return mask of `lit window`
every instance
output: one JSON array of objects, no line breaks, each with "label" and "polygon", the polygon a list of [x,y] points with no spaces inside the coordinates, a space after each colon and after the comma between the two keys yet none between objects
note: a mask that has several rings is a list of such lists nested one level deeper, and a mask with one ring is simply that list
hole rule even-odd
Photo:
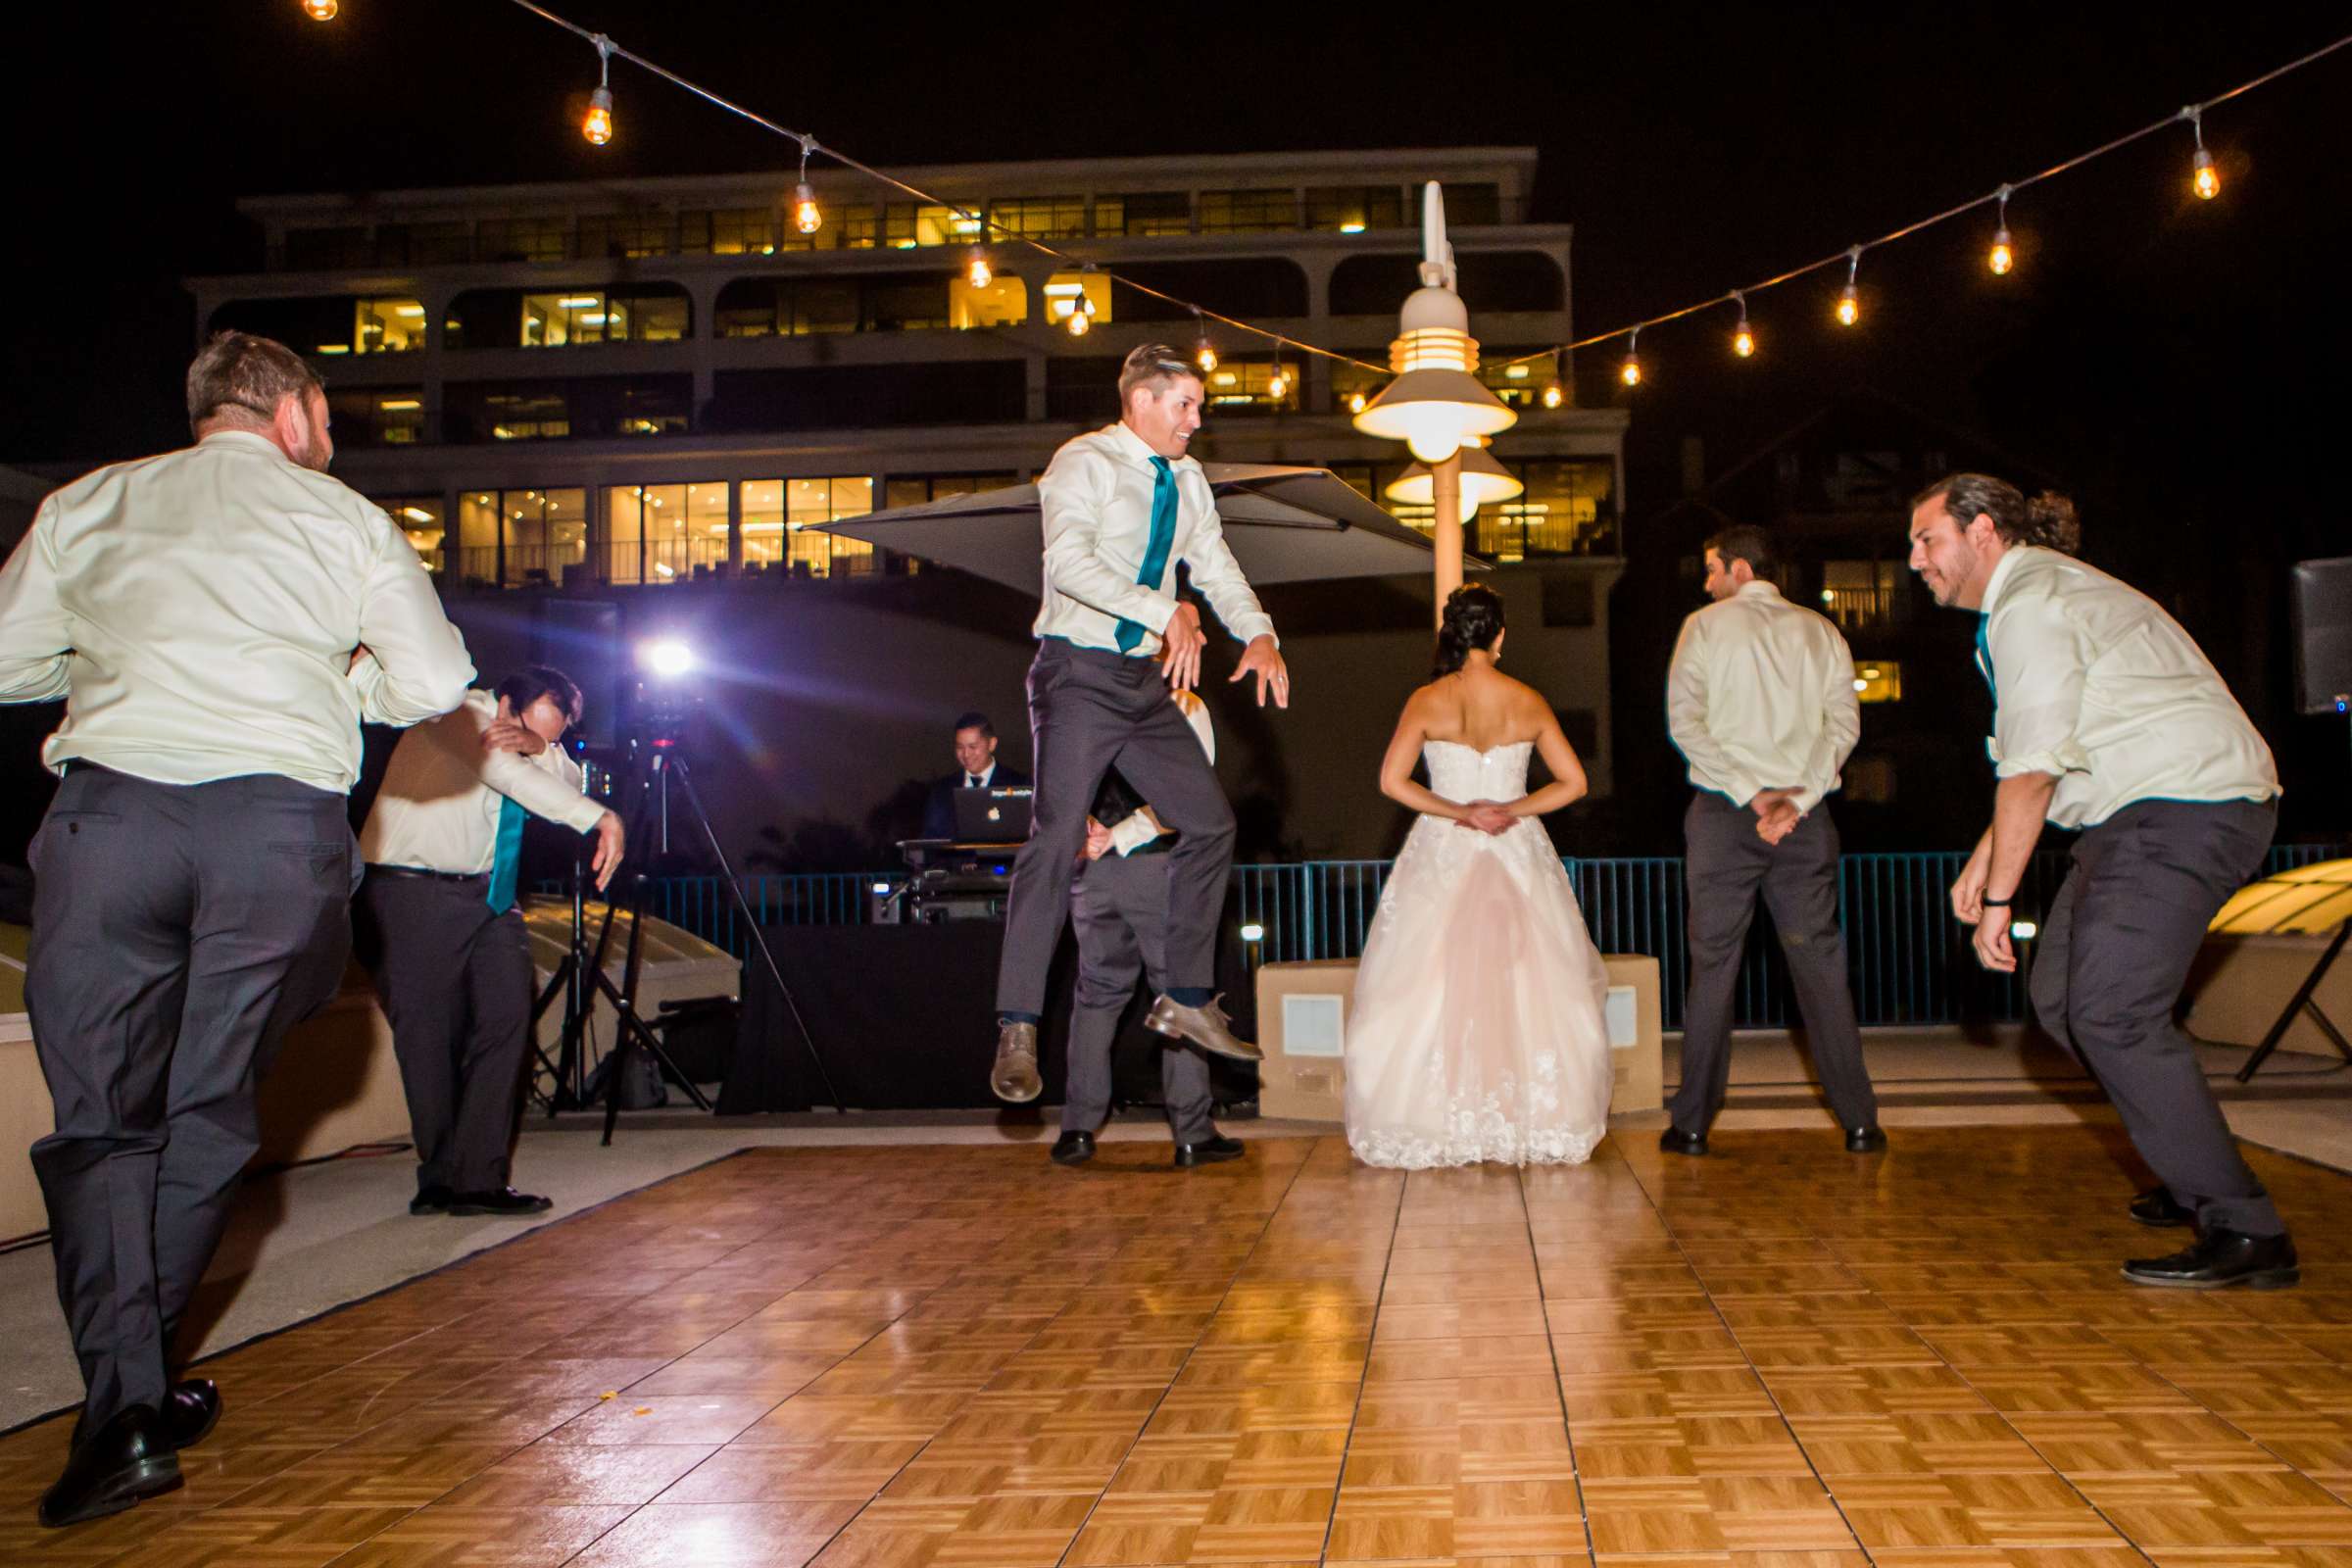
[{"label": "lit window", "polygon": [[1294,229],[1298,225],[1298,206],[1296,191],[1286,188],[1200,192],[1199,206],[1199,228],[1203,232],[1244,232]]},{"label": "lit window", "polygon": [[612,486],[606,493],[606,537],[596,555],[603,580],[613,584],[667,583],[690,580],[698,568],[708,572],[728,561],[728,485],[724,480],[649,486]]},{"label": "lit window", "polygon": [[553,490],[514,490],[465,493],[460,500],[459,517],[460,570],[468,586],[536,587],[560,585],[586,558],[586,491],[569,488]]},{"label": "lit window", "polygon": [[961,274],[949,282],[949,319],[951,327],[965,329],[1018,325],[1027,318],[1027,288],[1018,276],[997,274],[988,286],[975,289]]},{"label": "lit window", "polygon": [[406,297],[362,298],[355,302],[352,351],[361,354],[421,351],[425,345],[425,310],[417,300]]},{"label": "lit window", "polygon": [[1854,664],[1853,688],[1863,704],[1893,702],[1901,700],[1901,669],[1899,662],[1880,660],[1857,660]]},{"label": "lit window", "polygon": [[790,570],[796,575],[818,576],[871,571],[876,560],[871,544],[809,530],[808,526],[861,515],[873,510],[873,480],[869,475],[745,481],[742,491],[742,526],[746,566]]},{"label": "lit window", "polygon": [[1905,605],[1902,563],[1892,561],[1830,561],[1822,566],[1821,612],[1846,630],[1871,629],[1893,625]]},{"label": "lit window", "polygon": [[445,508],[440,496],[395,496],[373,498],[409,541],[429,573],[440,574],[444,567]]},{"label": "lit window", "polygon": [[1108,278],[1099,273],[1067,271],[1054,273],[1043,287],[1047,324],[1062,326],[1077,307],[1082,295],[1093,304],[1093,324],[1106,324],[1112,319],[1111,309],[1112,296]]}]

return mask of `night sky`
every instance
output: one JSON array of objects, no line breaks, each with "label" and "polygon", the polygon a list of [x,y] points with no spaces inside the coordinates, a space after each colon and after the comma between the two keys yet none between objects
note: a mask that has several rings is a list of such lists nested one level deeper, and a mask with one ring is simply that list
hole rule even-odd
[{"label": "night sky", "polygon": [[[1808,261],[2071,155],[2352,31],[2352,7],[2171,5],[1895,8],[1600,6],[1449,11],[1411,26],[1359,10],[1098,7],[1076,10],[781,6],[765,0],[564,0],[556,10],[875,164],[1446,144],[1537,145],[1543,160],[1533,219],[1577,224],[1574,305],[1581,331],[1601,330]],[[1753,300],[1763,353],[1741,366],[1725,351],[1729,311],[1647,335],[1628,457],[1634,552],[1643,514],[1672,497],[1682,439],[1700,436],[1713,473],[1843,392],[1868,386],[1978,432],[2077,489],[2094,559],[2143,583],[2198,629],[2210,584],[2305,556],[2350,552],[2339,382],[2352,343],[2352,48],[2209,116],[2227,188],[2210,204],[2190,198],[2185,125],[2022,195],[2010,211],[2021,264],[1997,283],[1983,268],[1988,212],[1865,258],[1863,330],[1831,326],[1832,272]],[[575,131],[596,66],[590,47],[503,0],[346,0],[335,24],[311,24],[293,0],[46,8],[15,29],[8,114],[22,268],[0,462],[101,461],[184,441],[176,398],[193,326],[180,276],[259,267],[258,242],[231,209],[237,194],[772,169],[790,164],[788,146],[617,62],[615,142],[594,150]],[[1592,398],[1616,398],[1613,346],[1579,367]]]}]

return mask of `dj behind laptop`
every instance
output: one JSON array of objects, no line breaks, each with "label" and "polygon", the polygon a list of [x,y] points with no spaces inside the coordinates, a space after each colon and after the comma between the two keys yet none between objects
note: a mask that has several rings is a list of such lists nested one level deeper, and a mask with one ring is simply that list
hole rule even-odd
[{"label": "dj behind laptop", "polygon": [[958,789],[953,792],[954,837],[903,840],[899,847],[914,876],[874,908],[874,917],[882,923],[928,922],[956,919],[1002,919],[1010,886],[1013,858],[1030,832],[1033,789],[1025,785]]}]

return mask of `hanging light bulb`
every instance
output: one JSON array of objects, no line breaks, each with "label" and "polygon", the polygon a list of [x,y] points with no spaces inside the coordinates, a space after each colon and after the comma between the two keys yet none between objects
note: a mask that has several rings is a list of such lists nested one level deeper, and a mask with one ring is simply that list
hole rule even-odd
[{"label": "hanging light bulb", "polygon": [[[1091,329],[1095,307],[1090,295],[1086,291],[1082,277],[1079,292],[1073,301],[1064,324],[1071,337],[1084,337]],[[1091,273],[1091,267],[1085,270]]]},{"label": "hanging light bulb", "polygon": [[2010,232],[2006,225],[2006,208],[2012,187],[2004,183],[1998,194],[1999,204],[1996,231],[1987,261],[1990,271],[1996,276],[2009,274],[2014,265],[2014,255]]},{"label": "hanging light bulb", "polygon": [[966,278],[968,285],[975,289],[986,289],[994,282],[993,272],[984,247],[976,244],[969,249],[967,264]]},{"label": "hanging light bulb", "polygon": [[808,161],[815,146],[814,137],[803,135],[798,138],[802,148],[799,176],[792,209],[793,223],[796,230],[803,235],[813,235],[821,228],[823,220],[816,196],[808,178]]},{"label": "hanging light bulb", "polygon": [[1564,390],[1559,382],[1555,380],[1547,384],[1543,391],[1541,401],[1546,410],[1556,410],[1564,406],[1565,398]]},{"label": "hanging light bulb", "polygon": [[593,39],[600,61],[600,82],[592,92],[588,110],[582,123],[582,134],[591,145],[602,146],[610,142],[613,134],[612,98],[609,85],[609,64],[612,46],[609,37],[598,33]]},{"label": "hanging light bulb", "polygon": [[1857,282],[1858,263],[1863,248],[1856,244],[1848,250],[1849,270],[1848,277],[1836,308],[1836,318],[1839,324],[1850,327],[1858,323],[1860,313]]},{"label": "hanging light bulb", "polygon": [[1629,388],[1639,386],[1642,378],[1642,370],[1638,353],[1638,327],[1629,335],[1629,351],[1619,370],[1620,380]]},{"label": "hanging light bulb", "polygon": [[1360,414],[1367,405],[1367,400],[1363,392],[1359,389],[1351,393],[1348,400],[1348,410],[1351,415]]},{"label": "hanging light bulb", "polygon": [[1289,378],[1278,358],[1268,384],[1268,394],[1270,401],[1278,405],[1286,399],[1290,388]]},{"label": "hanging light bulb", "polygon": [[1217,354],[1206,338],[1202,337],[1200,341],[1195,360],[1203,373],[1215,371],[1219,362]]},{"label": "hanging light bulb", "polygon": [[339,0],[303,0],[303,10],[311,20],[321,23],[329,22],[335,18],[339,11]]},{"label": "hanging light bulb", "polygon": [[2200,107],[2191,105],[2183,108],[2178,116],[2190,123],[2195,143],[2192,165],[2192,190],[2200,199],[2211,200],[2219,195],[2221,187],[2220,175],[2212,156],[2202,142]]},{"label": "hanging light bulb", "polygon": [[1756,339],[1749,322],[1743,293],[1736,290],[1733,296],[1739,307],[1740,315],[1732,340],[1732,348],[1736,356],[1744,359],[1753,357],[1756,346]]}]

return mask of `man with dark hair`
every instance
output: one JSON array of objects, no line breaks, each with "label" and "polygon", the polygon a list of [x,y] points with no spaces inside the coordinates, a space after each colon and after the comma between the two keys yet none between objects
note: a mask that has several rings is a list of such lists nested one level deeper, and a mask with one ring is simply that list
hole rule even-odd
[{"label": "man with dark hair", "polygon": [[205,346],[186,378],[194,447],[99,470],[50,495],[0,576],[0,702],[67,702],[42,757],[63,777],[29,857],[38,877],[25,1002],[57,1129],[31,1150],[47,1205],[59,1289],[87,1388],[70,1460],[38,1507],[43,1524],[62,1525],[117,1511],[182,1484],[175,1450],[200,1441],[219,1417],[220,1394],[209,1380],[172,1381],[172,1337],[220,1240],[239,1175],[259,1146],[254,1089],[287,1029],[333,997],[350,948],[349,901],[358,868],[345,813],[361,760],[360,719],[414,725],[457,705],[474,671],[412,546],[383,512],[324,473],[333,452],[319,382],[296,354],[270,340],[224,332]]},{"label": "man with dark hair", "polygon": [[927,797],[922,835],[926,839],[949,839],[955,836],[954,793],[960,789],[1015,788],[1029,785],[1029,776],[998,760],[998,737],[988,716],[978,711],[966,711],[956,719],[954,730],[954,748],[958,770],[935,781]]},{"label": "man with dark hair", "polygon": [[623,858],[623,829],[616,814],[581,794],[581,772],[559,743],[581,712],[581,694],[567,675],[547,666],[528,666],[509,676],[491,693],[472,691],[455,711],[401,738],[360,839],[368,873],[360,895],[361,950],[392,1027],[420,1169],[411,1214],[525,1216],[550,1209],[550,1200],[509,1186],[510,1148],[529,1045],[532,964],[516,896],[524,819],[533,814],[598,837],[592,865],[602,889]]},{"label": "man with dark hair", "polygon": [[1084,847],[1087,813],[1102,777],[1114,764],[1181,837],[1169,857],[1166,988],[1146,1021],[1153,1030],[1240,1059],[1259,1059],[1258,1049],[1233,1035],[1212,992],[1215,937],[1231,862],[1236,824],[1212,770],[1168,693],[1195,687],[1206,639],[1197,608],[1174,595],[1177,564],[1246,648],[1232,680],[1255,676],[1257,700],[1288,707],[1289,677],[1272,627],[1223,538],[1212,490],[1188,446],[1201,421],[1204,389],[1190,360],[1163,344],[1148,344],[1130,352],[1121,370],[1121,420],[1064,443],[1039,481],[1044,542],[1044,595],[1035,629],[1041,643],[1028,681],[1037,784],[1032,832],[1015,862],[998,986],[999,1035],[990,1083],[1000,1098],[1017,1103],[1038,1098],[1037,1034],[1050,964],[1068,916],[1072,866]]},{"label": "man with dark hair", "polygon": [[1839,786],[1839,770],[1859,734],[1851,654],[1836,627],[1817,612],[1789,604],[1764,576],[1774,558],[1762,529],[1739,524],[1705,541],[1705,590],[1713,603],[1687,618],[1672,659],[1667,701],[1670,729],[1697,791],[1686,816],[1689,973],[1680,1082],[1660,1148],[1683,1154],[1701,1155],[1729,1086],[1731,1005],[1758,893],[1771,909],[1823,1087],[1853,1153],[1884,1150],[1874,1094],[1864,1065],[1836,902],[1839,839],[1822,801]]},{"label": "man with dark hair", "polygon": [[2122,1271],[2137,1284],[2189,1288],[2281,1288],[2299,1281],[2298,1257],[2275,1205],[2241,1156],[2191,1045],[2174,1023],[2173,1011],[2214,914],[2261,865],[2275,831],[2278,782],[2269,749],[2190,636],[2148,598],[2070,556],[2078,532],[2071,503],[2048,493],[2030,503],[2002,481],[1966,473],[1932,485],[1913,502],[1910,563],[1941,606],[1979,612],[1976,658],[1995,700],[1989,750],[1997,781],[1993,818],[1950,892],[1954,916],[1975,929],[1974,950],[1985,968],[2013,973],[2012,906],[2045,822],[2079,832],[2066,880],[2043,917],[2029,989],[2039,1022],[2092,1070],[2161,1186],[2139,1195],[2129,1213],[2145,1226],[2196,1226],[2194,1245],[2168,1256],[2127,1260]]}]

